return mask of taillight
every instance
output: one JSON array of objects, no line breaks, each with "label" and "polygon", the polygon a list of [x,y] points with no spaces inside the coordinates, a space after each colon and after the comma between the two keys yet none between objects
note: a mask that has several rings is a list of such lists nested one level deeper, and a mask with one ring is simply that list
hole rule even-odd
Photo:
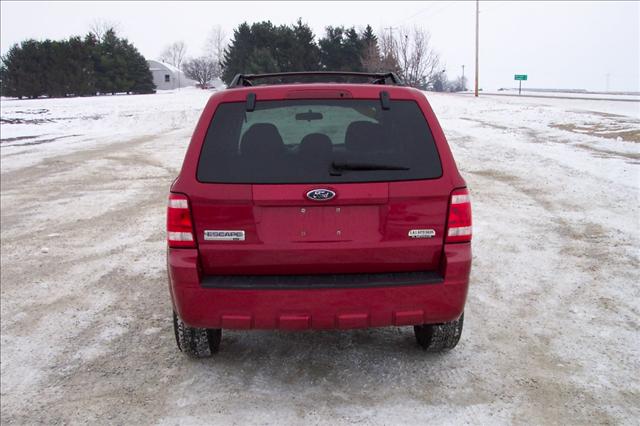
[{"label": "taillight", "polygon": [[169,247],[195,247],[193,227],[188,199],[185,195],[179,194],[170,194],[168,202],[167,217],[167,239]]},{"label": "taillight", "polygon": [[463,189],[457,189],[452,192],[450,201],[447,225],[447,232],[445,242],[467,242],[471,241],[472,233],[472,219],[470,198],[467,188]]}]

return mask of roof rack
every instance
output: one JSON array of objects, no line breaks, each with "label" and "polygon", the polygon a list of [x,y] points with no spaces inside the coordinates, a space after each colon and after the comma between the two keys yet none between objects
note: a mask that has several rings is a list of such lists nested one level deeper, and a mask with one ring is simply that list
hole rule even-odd
[{"label": "roof rack", "polygon": [[228,88],[251,86],[262,84],[278,84],[301,83],[324,82],[353,83],[358,82],[352,80],[362,80],[358,83],[370,84],[393,85],[400,85],[401,81],[394,72],[382,73],[349,72],[335,71],[305,71],[303,72],[287,72],[275,73],[253,74],[237,74],[229,84]]}]

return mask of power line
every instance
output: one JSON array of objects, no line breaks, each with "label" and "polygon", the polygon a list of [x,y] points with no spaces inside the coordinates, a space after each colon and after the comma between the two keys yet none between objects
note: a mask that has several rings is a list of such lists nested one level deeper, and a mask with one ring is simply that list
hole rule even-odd
[{"label": "power line", "polygon": [[443,3],[431,3],[429,6],[435,5],[435,7],[428,7],[420,10],[409,17],[400,20],[393,23],[396,24],[410,20],[425,12],[428,12],[427,15],[423,16],[422,19],[430,19],[451,7],[464,2],[452,1],[448,1]]},{"label": "power line", "polygon": [[422,19],[427,19],[432,17],[439,13],[446,8],[451,5],[446,3],[444,4],[438,4],[439,7],[433,10],[429,13],[422,17]]},{"label": "power line", "polygon": [[429,6],[420,10],[416,13],[407,18],[399,20],[393,24],[398,24],[398,23],[407,21],[408,20],[412,19],[417,16],[423,13],[428,10],[431,10],[431,6],[432,6],[436,3],[430,3]]},{"label": "power line", "polygon": [[462,2],[455,2],[451,3],[448,3],[444,5],[445,6],[427,17],[428,18],[430,19],[435,17],[437,15],[448,9],[452,6],[455,6],[461,3]]}]

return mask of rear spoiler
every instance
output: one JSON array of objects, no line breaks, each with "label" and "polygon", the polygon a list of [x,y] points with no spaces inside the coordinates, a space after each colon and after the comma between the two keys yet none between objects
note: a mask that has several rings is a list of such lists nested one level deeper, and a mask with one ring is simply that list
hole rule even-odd
[{"label": "rear spoiler", "polygon": [[305,71],[303,72],[289,72],[257,74],[237,74],[229,84],[228,88],[252,86],[262,84],[283,84],[300,83],[321,82],[352,83],[390,85],[403,85],[398,76],[394,72],[382,73],[324,71]]}]

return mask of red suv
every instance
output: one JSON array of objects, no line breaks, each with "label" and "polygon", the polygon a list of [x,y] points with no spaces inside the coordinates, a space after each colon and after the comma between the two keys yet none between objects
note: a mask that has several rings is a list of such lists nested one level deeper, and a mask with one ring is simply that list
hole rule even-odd
[{"label": "red suv", "polygon": [[168,241],[167,259],[177,344],[182,351],[194,357],[207,357],[219,349],[222,329],[280,329],[284,330],[339,329],[392,326],[414,326],[417,342],[430,352],[452,349],[460,339],[471,264],[471,207],[468,193],[441,128],[423,92],[399,85],[395,74],[317,73],[238,75],[226,90],[213,94],[202,113],[185,156],[181,172],[172,185],[168,203],[167,231]]}]

